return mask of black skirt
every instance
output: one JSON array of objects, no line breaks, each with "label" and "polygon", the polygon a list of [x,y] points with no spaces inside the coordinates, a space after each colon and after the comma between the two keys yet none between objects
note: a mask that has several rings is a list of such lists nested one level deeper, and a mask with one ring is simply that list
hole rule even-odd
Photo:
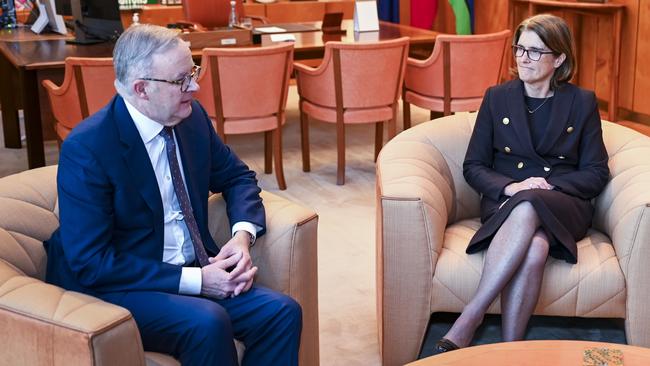
[{"label": "black skirt", "polygon": [[580,199],[555,190],[532,189],[518,192],[511,197],[502,196],[497,202],[485,196],[481,200],[481,221],[483,225],[475,234],[468,245],[466,252],[470,254],[486,249],[490,244],[495,234],[514,208],[520,203],[524,201],[530,202],[536,211],[541,221],[541,225],[550,240],[550,255],[555,258],[562,259],[570,263],[577,263],[577,249],[576,242],[584,237],[591,224],[594,209],[590,201]]}]

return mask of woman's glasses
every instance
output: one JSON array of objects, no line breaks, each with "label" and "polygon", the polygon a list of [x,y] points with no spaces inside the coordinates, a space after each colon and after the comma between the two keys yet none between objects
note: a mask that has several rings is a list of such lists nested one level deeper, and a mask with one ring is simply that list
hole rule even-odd
[{"label": "woman's glasses", "polygon": [[516,45],[512,46],[513,53],[515,57],[523,57],[524,53],[527,53],[529,59],[533,61],[539,61],[543,54],[554,54],[557,52],[551,51],[546,51],[534,49],[527,49],[522,46]]}]

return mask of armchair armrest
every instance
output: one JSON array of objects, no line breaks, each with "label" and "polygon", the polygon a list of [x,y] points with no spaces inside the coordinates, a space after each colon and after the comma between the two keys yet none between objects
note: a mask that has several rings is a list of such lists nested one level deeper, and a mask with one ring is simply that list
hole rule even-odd
[{"label": "armchair armrest", "polygon": [[427,324],[431,311],[432,288],[431,283],[443,245],[446,226],[461,217],[473,214],[473,210],[466,208],[456,192],[471,197],[471,188],[467,187],[462,176],[462,163],[465,151],[463,138],[468,141],[473,119],[464,115],[455,115],[415,126],[401,133],[385,145],[377,160],[377,221],[376,225],[377,281],[377,300],[379,335],[384,364],[400,364],[404,362],[396,352],[382,352],[398,344],[414,348],[408,352],[415,353],[424,334],[416,334],[421,324]]},{"label": "armchair armrest", "polygon": [[[266,234],[257,240],[251,251],[253,263],[259,267],[255,282],[261,285],[289,295],[301,305],[303,314],[303,326],[299,359],[301,365],[318,365],[319,360],[318,327],[318,289],[317,266],[317,233],[318,217],[315,212],[276,195],[263,191],[261,195],[263,199],[266,212],[267,226]],[[211,195],[208,204],[208,210],[210,231],[217,244],[227,241],[231,234],[224,201],[221,195]]]},{"label": "armchair armrest", "polygon": [[607,122],[603,122],[603,134],[609,155],[609,163],[611,178],[605,189],[595,200],[594,227],[608,234],[612,241],[620,267],[625,277],[627,296],[627,310],[626,325],[635,324],[634,330],[627,333],[629,344],[646,346],[650,345],[650,328],[647,323],[650,318],[650,309],[647,305],[650,300],[650,287],[647,282],[650,277],[650,267],[647,262],[650,257],[650,192],[647,188],[650,184],[650,138],[632,130]]},{"label": "armchair armrest", "polygon": [[145,365],[144,355],[140,337],[135,321],[127,310],[87,295],[65,290],[24,275],[6,261],[0,259],[0,337],[7,352],[0,352],[0,364],[59,365]]}]

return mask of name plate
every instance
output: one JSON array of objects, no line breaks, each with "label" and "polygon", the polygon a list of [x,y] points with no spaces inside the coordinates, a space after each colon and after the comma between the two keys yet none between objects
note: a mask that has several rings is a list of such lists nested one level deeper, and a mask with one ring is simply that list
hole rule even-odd
[{"label": "name plate", "polygon": [[195,49],[200,49],[208,47],[239,46],[248,45],[252,45],[251,31],[247,29],[241,29],[237,28],[233,29],[229,28],[224,28],[202,32],[181,33],[180,38],[186,41],[190,42],[190,48]]}]

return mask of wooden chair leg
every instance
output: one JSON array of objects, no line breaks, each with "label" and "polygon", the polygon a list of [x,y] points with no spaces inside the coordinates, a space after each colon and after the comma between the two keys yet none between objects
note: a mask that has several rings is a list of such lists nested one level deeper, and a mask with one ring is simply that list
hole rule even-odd
[{"label": "wooden chair leg", "polygon": [[375,125],[375,147],[374,160],[376,163],[378,155],[383,145],[383,122],[376,122]]},{"label": "wooden chair leg", "polygon": [[310,162],[309,139],[309,135],[308,116],[302,110],[300,107],[301,135],[301,144],[302,154],[303,172],[310,172]]},{"label": "wooden chair leg", "polygon": [[431,110],[433,111],[430,111],[430,118],[431,120],[445,116],[443,112],[435,111]]},{"label": "wooden chair leg", "polygon": [[345,125],[342,123],[337,123],[337,185],[345,185]]},{"label": "wooden chair leg", "polygon": [[272,152],[274,147],[272,131],[265,131],[264,134],[264,173],[269,175],[272,171]]},{"label": "wooden chair leg", "polygon": [[403,130],[408,130],[411,126],[410,104],[409,102],[403,101]]},{"label": "wooden chair leg", "polygon": [[273,131],[272,130],[273,140],[273,152],[275,168],[276,179],[280,190],[285,190],[287,188],[283,170],[282,153],[282,131],[280,127]]}]

